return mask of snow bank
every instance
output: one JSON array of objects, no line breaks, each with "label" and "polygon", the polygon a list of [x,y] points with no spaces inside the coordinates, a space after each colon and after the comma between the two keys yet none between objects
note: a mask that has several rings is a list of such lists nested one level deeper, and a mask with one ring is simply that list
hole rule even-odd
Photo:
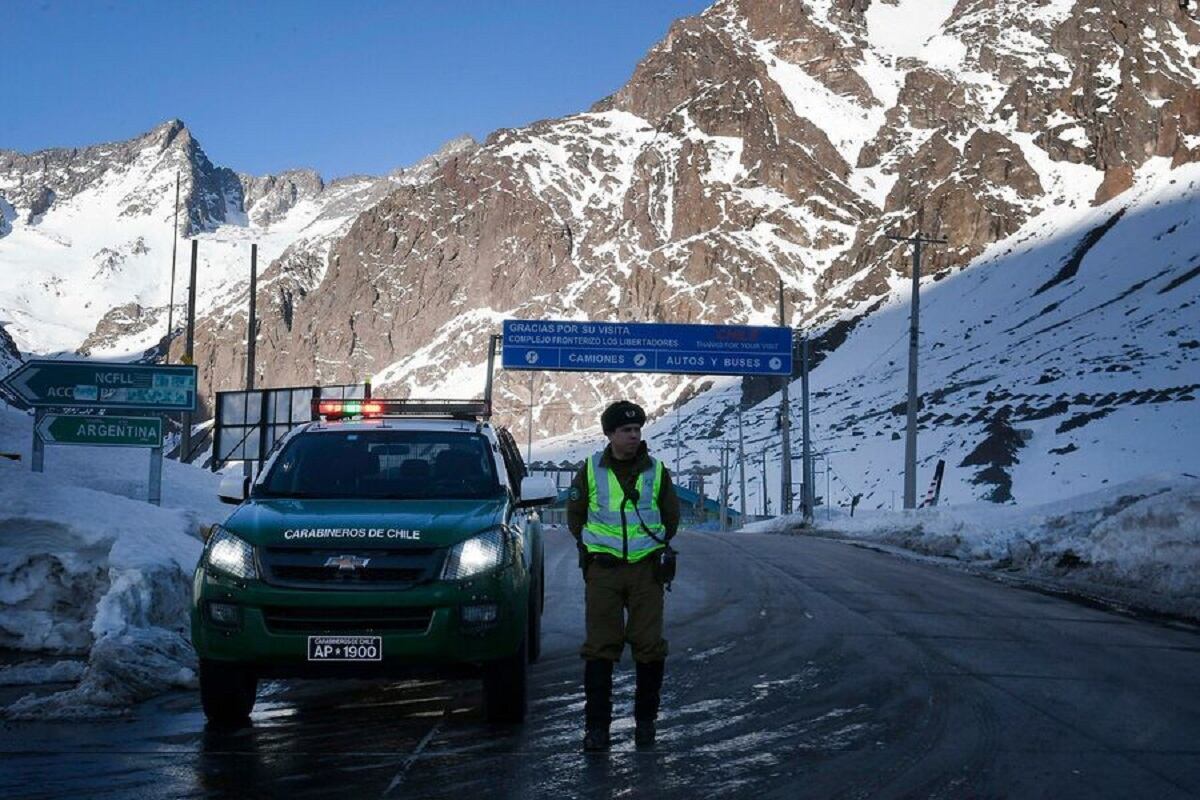
[{"label": "snow bank", "polygon": [[217,477],[200,469],[172,463],[164,464],[162,508],[144,502],[149,458],[146,450],[48,447],[44,474],[30,472],[28,447],[33,418],[0,406],[0,451],[21,453],[22,461],[0,460],[0,646],[45,656],[86,656],[86,663],[66,661],[55,664],[23,663],[0,670],[0,685],[21,685],[78,680],[76,687],[48,696],[27,695],[3,711],[9,717],[92,717],[123,713],[132,703],[172,687],[195,685],[194,655],[187,637],[191,574],[202,550],[200,527],[222,519],[225,511],[216,499]]},{"label": "snow bank", "polygon": [[[1052,580],[1073,589],[1090,590],[1150,608],[1200,618],[1200,480],[1192,477],[1160,475],[1120,484],[1109,489],[1036,506],[999,506],[987,503],[906,511],[864,511],[852,518],[839,511],[828,520],[824,509],[819,510],[814,529],[823,533],[891,545],[927,555],[953,559],[990,569]],[[745,525],[743,532],[797,532],[801,526],[799,514]]]}]

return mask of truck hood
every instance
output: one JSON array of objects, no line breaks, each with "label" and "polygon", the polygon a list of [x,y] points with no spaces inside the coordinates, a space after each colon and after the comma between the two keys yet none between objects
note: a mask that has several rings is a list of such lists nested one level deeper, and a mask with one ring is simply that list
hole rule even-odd
[{"label": "truck hood", "polygon": [[449,546],[502,522],[507,499],[503,497],[485,500],[359,500],[337,499],[268,499],[247,501],[226,520],[224,527],[253,545],[286,545],[320,547],[388,548]]}]

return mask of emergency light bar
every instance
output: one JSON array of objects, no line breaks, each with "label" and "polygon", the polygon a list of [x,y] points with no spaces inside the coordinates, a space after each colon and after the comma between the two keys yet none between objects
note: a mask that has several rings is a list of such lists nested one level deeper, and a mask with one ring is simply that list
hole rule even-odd
[{"label": "emergency light bar", "polygon": [[334,420],[349,417],[375,418],[392,417],[446,417],[459,419],[476,420],[489,417],[490,411],[486,402],[481,400],[395,399],[318,399],[312,401],[312,413],[314,419]]}]

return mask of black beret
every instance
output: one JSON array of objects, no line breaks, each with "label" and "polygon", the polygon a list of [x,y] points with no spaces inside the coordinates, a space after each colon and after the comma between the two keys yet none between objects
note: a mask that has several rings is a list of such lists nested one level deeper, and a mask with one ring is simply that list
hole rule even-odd
[{"label": "black beret", "polygon": [[601,421],[602,429],[605,434],[610,434],[618,428],[630,424],[644,425],[646,418],[645,411],[638,405],[629,401],[622,400],[609,405],[601,415]]}]

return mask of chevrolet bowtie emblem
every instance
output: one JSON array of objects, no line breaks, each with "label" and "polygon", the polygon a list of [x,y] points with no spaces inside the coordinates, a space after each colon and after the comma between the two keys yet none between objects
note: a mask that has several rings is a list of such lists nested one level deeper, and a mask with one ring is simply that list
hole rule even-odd
[{"label": "chevrolet bowtie emblem", "polygon": [[342,555],[328,558],[324,564],[325,567],[335,567],[340,571],[352,571],[361,568],[366,567],[371,558],[364,558],[353,555]]}]

